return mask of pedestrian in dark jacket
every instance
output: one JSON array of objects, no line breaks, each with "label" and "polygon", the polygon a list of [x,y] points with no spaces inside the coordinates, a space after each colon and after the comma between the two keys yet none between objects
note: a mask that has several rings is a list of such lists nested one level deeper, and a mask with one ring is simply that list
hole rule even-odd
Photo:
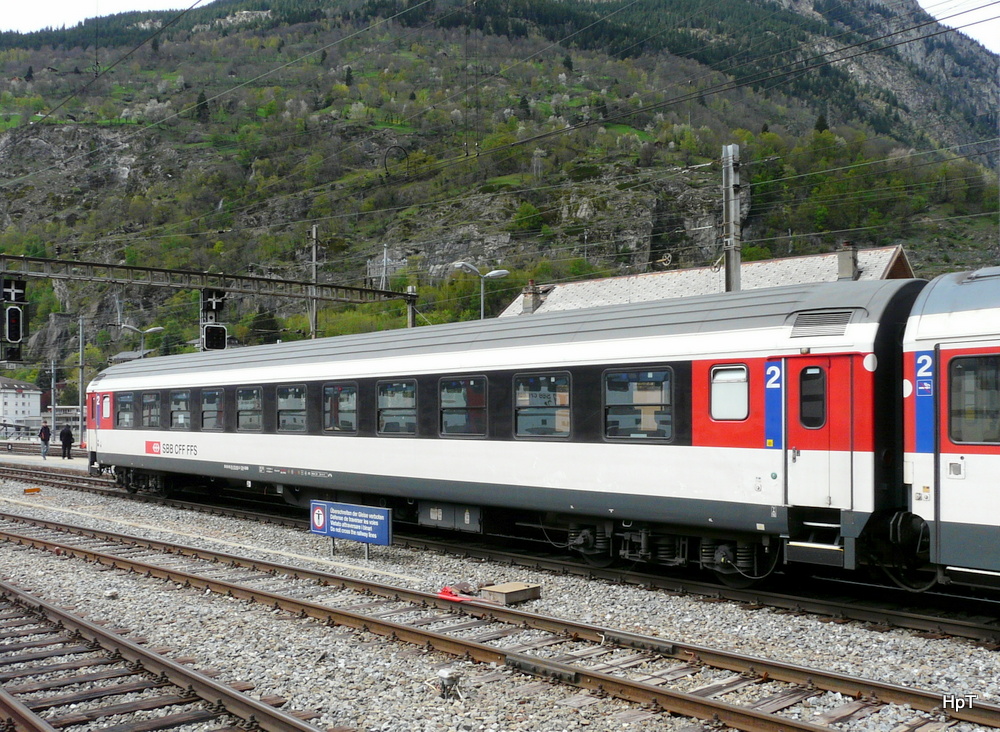
[{"label": "pedestrian in dark jacket", "polygon": [[41,456],[46,460],[49,448],[49,443],[51,436],[51,430],[48,425],[47,421],[43,421],[38,435],[41,445]]},{"label": "pedestrian in dark jacket", "polygon": [[59,436],[62,446],[62,455],[63,459],[72,459],[71,449],[74,439],[72,431],[69,425],[65,425],[60,432]]}]

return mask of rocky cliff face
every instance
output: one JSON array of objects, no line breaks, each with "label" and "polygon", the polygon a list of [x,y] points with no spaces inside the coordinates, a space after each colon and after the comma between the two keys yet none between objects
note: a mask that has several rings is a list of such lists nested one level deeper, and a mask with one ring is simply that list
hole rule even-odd
[{"label": "rocky cliff face", "polygon": [[[872,105],[899,114],[899,120],[924,132],[928,139],[944,146],[965,145],[978,153],[977,161],[998,168],[1000,164],[995,145],[978,142],[997,128],[1000,88],[997,84],[999,57],[959,31],[951,30],[933,20],[915,0],[867,0],[851,3],[836,3],[823,0],[772,0],[778,4],[809,18],[830,23],[845,35],[833,39],[816,37],[816,48],[822,53],[834,53],[836,48],[861,43],[856,49],[838,52],[835,57],[847,59],[838,64],[871,94]],[[854,55],[873,48],[884,48],[883,52]]]},{"label": "rocky cliff face", "polygon": [[183,159],[174,145],[162,143],[158,135],[138,134],[135,127],[64,125],[34,125],[14,129],[0,136],[0,227],[28,226],[41,220],[61,222],[71,227],[97,209],[106,195],[121,196],[144,192],[154,181],[179,173],[193,161]]}]

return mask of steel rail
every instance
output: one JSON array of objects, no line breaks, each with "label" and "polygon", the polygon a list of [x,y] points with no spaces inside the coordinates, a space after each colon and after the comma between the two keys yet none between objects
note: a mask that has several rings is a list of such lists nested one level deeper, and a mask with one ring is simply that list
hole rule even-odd
[{"label": "steel rail", "polygon": [[552,571],[625,584],[640,585],[677,593],[727,600],[752,605],[759,605],[806,614],[868,623],[882,627],[888,626],[965,638],[995,644],[1000,643],[1000,626],[996,622],[984,623],[904,610],[868,607],[849,601],[815,598],[757,589],[739,589],[692,579],[612,568],[599,568],[552,557],[529,556],[503,549],[459,547],[447,541],[407,536],[396,533],[393,542],[401,546],[452,553],[467,557],[483,558],[544,571]]},{"label": "steel rail", "polygon": [[[959,710],[945,709],[944,695],[755,657],[561,619],[494,604],[472,601],[457,603],[434,594],[281,564],[108,532],[74,527],[74,533],[107,541],[133,543],[154,550],[183,555],[344,588],[414,604],[465,613],[473,617],[535,629],[597,643],[609,643],[626,648],[653,652],[678,660],[702,664],[759,677],[887,703],[906,704],[921,711],[944,713],[952,719],[1000,728],[1000,706],[982,702],[971,708]],[[65,554],[77,554],[114,567],[132,569],[159,578],[205,588],[234,597],[261,602],[286,611],[383,635],[488,663],[499,663],[565,681],[574,685],[703,719],[725,712],[728,722],[741,729],[769,729],[755,726],[761,720],[741,716],[751,711],[683,694],[597,672],[593,672],[492,647],[358,613],[289,598],[276,593],[247,588],[237,584],[123,558],[101,552],[2,531],[14,541],[49,550],[58,547]],[[59,530],[62,524],[12,516],[17,521]],[[713,704],[711,716],[702,716],[691,711],[691,704]]]},{"label": "steel rail", "polygon": [[18,699],[0,687],[0,729],[4,732],[57,732],[56,728],[50,725],[43,719],[34,714]]},{"label": "steel rail", "polygon": [[0,592],[19,604],[39,612],[62,627],[120,655],[124,660],[141,665],[149,673],[161,676],[182,689],[190,689],[198,697],[263,730],[278,732],[316,732],[317,728],[304,722],[297,717],[237,691],[193,669],[142,648],[139,644],[111,632],[94,623],[64,611],[52,604],[29,595],[13,585],[0,581]]},{"label": "steel rail", "polygon": [[[482,663],[511,666],[520,670],[550,677],[571,685],[644,704],[669,712],[704,720],[715,720],[732,727],[749,732],[776,732],[780,730],[800,730],[804,732],[829,732],[826,727],[743,708],[716,700],[697,697],[686,693],[668,690],[606,674],[508,652],[488,645],[347,610],[329,607],[225,581],[68,545],[4,532],[4,536],[20,545],[49,550],[59,548],[63,555],[84,557],[118,569],[127,569],[144,575],[215,592],[238,599],[251,600],[276,609],[356,629]],[[559,622],[549,619],[549,626],[555,628]]]},{"label": "steel rail", "polygon": [[[394,543],[401,546],[453,553],[468,557],[484,558],[539,570],[573,574],[625,584],[642,585],[658,589],[771,607],[821,616],[965,638],[991,644],[1000,644],[1000,624],[979,622],[892,608],[867,607],[853,602],[788,594],[757,589],[739,589],[697,580],[611,568],[599,568],[571,562],[555,557],[531,556],[504,549],[457,546],[452,542],[397,534]],[[73,489],[214,514],[232,516],[293,527],[308,528],[308,519],[298,519],[175,499],[128,494],[112,487],[76,485]],[[24,470],[25,477],[34,477],[40,471]],[[0,477],[7,467],[0,462]],[[983,610],[979,615],[988,615],[991,610]],[[22,468],[14,468],[13,472],[22,472]],[[47,484],[57,485],[54,479]]]}]

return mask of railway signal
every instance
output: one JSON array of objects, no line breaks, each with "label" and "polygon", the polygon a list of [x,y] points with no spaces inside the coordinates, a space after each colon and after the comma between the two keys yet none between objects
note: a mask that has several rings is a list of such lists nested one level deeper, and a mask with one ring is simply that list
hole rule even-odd
[{"label": "railway signal", "polygon": [[212,324],[204,325],[204,333],[203,338],[204,350],[224,350],[227,346],[227,328],[222,325]]},{"label": "railway signal", "polygon": [[23,320],[23,312],[21,307],[16,305],[7,307],[5,314],[5,340],[9,343],[15,344],[21,342],[23,335],[23,330],[22,326]]},{"label": "railway signal", "polygon": [[201,292],[201,308],[204,321],[208,323],[212,323],[216,322],[218,313],[223,309],[228,294],[223,290],[213,289],[203,289]]},{"label": "railway signal", "polygon": [[26,302],[26,283],[24,280],[2,279],[2,293],[4,302]]}]

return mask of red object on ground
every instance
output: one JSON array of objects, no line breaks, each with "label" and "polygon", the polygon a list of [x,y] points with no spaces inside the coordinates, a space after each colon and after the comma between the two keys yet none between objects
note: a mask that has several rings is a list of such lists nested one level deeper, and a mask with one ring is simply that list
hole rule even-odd
[{"label": "red object on ground", "polygon": [[472,596],[457,593],[451,586],[445,586],[439,591],[438,596],[440,598],[456,602],[465,602],[478,599]]}]

